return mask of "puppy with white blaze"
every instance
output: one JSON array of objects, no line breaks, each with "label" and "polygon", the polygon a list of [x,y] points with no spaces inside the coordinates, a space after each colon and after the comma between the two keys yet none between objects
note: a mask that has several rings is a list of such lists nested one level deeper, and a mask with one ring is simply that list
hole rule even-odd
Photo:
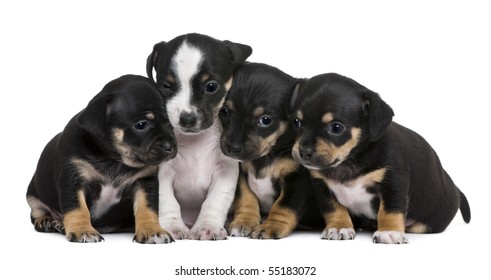
[{"label": "puppy with white blaze", "polygon": [[251,54],[253,50],[249,46],[228,41],[221,41],[205,35],[197,34],[187,34],[175,38],[168,42],[157,42],[147,60],[147,75],[154,80],[153,72],[155,69],[157,85],[167,102],[166,109],[177,139],[178,151],[177,157],[159,166],[159,222],[177,239],[218,240],[227,239],[227,232],[224,227],[228,212],[233,200],[238,178],[238,162],[222,154],[220,147],[221,123],[217,121],[218,113],[231,86],[234,72]]}]

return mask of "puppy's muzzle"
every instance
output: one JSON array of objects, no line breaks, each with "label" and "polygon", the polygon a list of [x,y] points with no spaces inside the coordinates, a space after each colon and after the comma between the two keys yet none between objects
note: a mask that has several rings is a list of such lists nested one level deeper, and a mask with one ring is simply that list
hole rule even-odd
[{"label": "puppy's muzzle", "polygon": [[198,115],[192,112],[190,113],[186,112],[182,112],[179,117],[179,124],[182,128],[186,129],[190,129],[195,127],[196,126],[198,122]]},{"label": "puppy's muzzle", "polygon": [[311,146],[305,146],[301,145],[299,148],[299,152],[300,158],[306,161],[307,161],[311,160],[315,152],[315,149]]}]

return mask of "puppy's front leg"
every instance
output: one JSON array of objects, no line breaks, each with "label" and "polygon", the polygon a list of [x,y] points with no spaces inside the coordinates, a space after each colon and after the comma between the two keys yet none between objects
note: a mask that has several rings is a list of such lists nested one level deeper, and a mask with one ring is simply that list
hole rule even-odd
[{"label": "puppy's front leg", "polygon": [[319,208],[324,218],[326,226],[322,233],[321,238],[328,240],[350,240],[354,239],[356,235],[351,218],[347,209],[347,208],[340,204],[335,197],[330,191],[327,185],[320,179],[313,179],[313,188]]},{"label": "puppy's front leg", "polygon": [[134,197],[135,234],[134,241],[141,243],[154,244],[169,243],[174,241],[171,235],[160,226],[156,209],[158,204],[156,192],[153,194],[147,194],[147,192],[141,188],[136,190]]},{"label": "puppy's front leg", "polygon": [[165,165],[160,165],[159,176],[159,222],[161,226],[169,231],[174,239],[187,239],[189,236],[189,230],[182,218],[180,206],[174,194],[173,182],[175,177],[175,172],[164,164]]},{"label": "puppy's front leg", "polygon": [[76,208],[68,211],[64,214],[63,218],[63,222],[65,229],[65,233],[68,240],[72,242],[80,242],[84,243],[93,242],[99,242],[104,240],[103,238],[92,225],[91,222],[90,213],[88,208],[83,190],[79,190],[76,192],[76,196],[75,200],[78,204]]},{"label": "puppy's front leg", "polygon": [[377,230],[373,236],[373,243],[396,244],[404,244],[409,242],[405,234],[405,218],[403,213],[398,211],[390,212],[386,210],[385,204],[382,198],[380,202],[379,211],[377,217]]},{"label": "puppy's front leg", "polygon": [[212,181],[206,198],[201,207],[200,212],[196,221],[190,232],[190,239],[203,240],[222,240],[227,239],[228,236],[224,226],[227,216],[228,211],[233,201],[235,191],[237,184],[239,170],[237,162],[227,158],[222,160],[220,167],[212,176]]},{"label": "puppy's front leg", "polygon": [[260,224],[261,220],[259,204],[257,196],[253,193],[248,184],[247,179],[245,173],[241,170],[239,177],[237,194],[235,199],[234,206],[234,217],[229,227],[229,232],[231,236],[237,236],[244,237],[249,236],[254,229]]}]

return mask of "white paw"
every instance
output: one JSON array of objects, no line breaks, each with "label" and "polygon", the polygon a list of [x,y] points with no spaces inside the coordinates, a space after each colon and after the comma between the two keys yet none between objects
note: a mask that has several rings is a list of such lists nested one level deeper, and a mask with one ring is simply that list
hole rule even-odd
[{"label": "white paw", "polygon": [[394,231],[376,231],[373,236],[373,241],[374,243],[393,244],[404,244],[408,243],[408,240],[404,232]]},{"label": "white paw", "polygon": [[170,222],[164,221],[160,221],[160,225],[163,226],[161,227],[170,233],[174,239],[188,239],[190,230],[189,229],[184,223],[182,220],[180,221],[176,221]]},{"label": "white paw", "polygon": [[224,240],[228,238],[228,236],[227,232],[223,227],[217,226],[213,226],[199,225],[195,224],[189,233],[189,239],[196,240]]},{"label": "white paw", "polygon": [[333,240],[352,240],[355,238],[356,234],[354,228],[343,228],[339,229],[335,228],[326,228],[322,233],[321,237],[322,239]]}]

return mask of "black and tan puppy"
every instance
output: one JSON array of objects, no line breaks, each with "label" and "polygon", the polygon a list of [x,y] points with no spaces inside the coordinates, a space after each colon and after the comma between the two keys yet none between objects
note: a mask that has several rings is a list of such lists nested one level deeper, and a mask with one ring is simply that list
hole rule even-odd
[{"label": "black and tan puppy", "polygon": [[[308,170],[303,167],[292,159],[291,151],[294,141],[294,133],[287,114],[291,93],[295,82],[294,78],[273,67],[264,64],[250,63],[238,68],[234,75],[234,81],[224,105],[219,114],[223,129],[221,140],[221,148],[224,154],[240,161],[239,181],[234,204],[234,217],[229,227],[230,236],[250,236],[254,238],[283,238],[290,234],[299,222],[309,205],[316,205],[310,188],[311,180]],[[316,218],[312,214],[308,214],[303,221],[309,224]],[[317,211],[318,226],[322,223],[322,218]],[[262,225],[261,220],[262,216],[267,216]]]},{"label": "black and tan puppy", "polygon": [[292,96],[292,106],[297,134],[297,139],[293,148],[293,157],[300,163],[310,169],[313,176],[318,178],[315,189],[326,224],[322,237],[326,239],[354,239],[355,233],[350,215],[366,221],[375,221],[377,229],[373,236],[374,243],[407,243],[405,232],[414,233],[433,233],[442,232],[452,220],[460,207],[465,222],[470,222],[470,208],[464,195],[455,185],[442,166],[436,153],[424,139],[416,133],[392,121],[393,111],[376,93],[348,78],[335,74],[324,74],[300,83]]},{"label": "black and tan puppy", "polygon": [[158,165],[163,161],[174,157],[176,153],[175,138],[164,110],[164,103],[157,88],[149,79],[139,76],[127,75],[110,82],[90,102],[86,108],[72,118],[63,131],[49,142],[41,155],[37,168],[27,191],[27,201],[31,209],[31,220],[36,230],[42,232],[57,232],[64,233],[69,241],[78,242],[97,242],[104,240],[98,232],[111,232],[136,227],[134,240],[140,243],[168,243],[174,240],[158,223]]}]

